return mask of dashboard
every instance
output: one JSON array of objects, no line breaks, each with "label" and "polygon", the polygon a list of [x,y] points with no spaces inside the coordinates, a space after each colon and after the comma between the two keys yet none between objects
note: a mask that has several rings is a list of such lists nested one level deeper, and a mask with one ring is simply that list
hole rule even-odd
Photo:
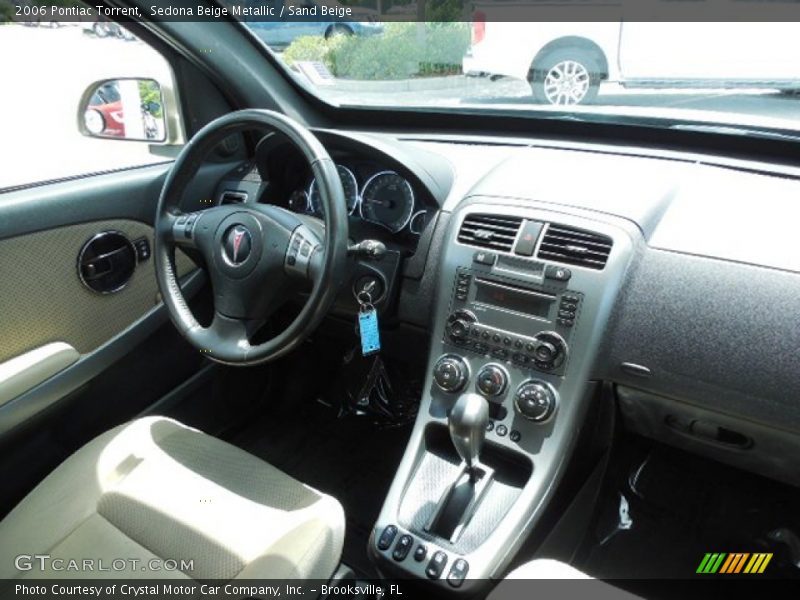
[{"label": "dashboard", "polygon": [[[393,544],[425,543],[440,563],[479,578],[496,576],[533,526],[560,477],[600,381],[611,391],[625,430],[800,486],[800,381],[795,375],[800,326],[795,308],[800,297],[800,253],[789,251],[800,215],[800,170],[713,156],[558,141],[315,130],[337,166],[347,198],[351,239],[383,241],[389,251],[380,262],[357,262],[339,308],[353,313],[359,309],[353,298],[367,277],[377,281],[382,327],[410,326],[429,335],[427,374],[415,429],[373,532],[370,551],[380,567],[452,586],[462,584],[430,562],[407,559]],[[430,529],[440,502],[437,483],[458,462],[446,453],[447,416],[458,398],[467,393],[484,395],[490,405],[486,462],[503,471],[506,458],[514,457],[513,475],[494,486],[461,534]],[[231,190],[240,201],[270,203],[317,220],[322,215],[310,169],[279,140],[269,136],[259,142],[253,162],[236,168],[217,188],[220,203]]]},{"label": "dashboard", "polygon": [[[764,454],[786,430],[800,432],[800,386],[791,363],[800,344],[800,326],[794,314],[769,307],[795,305],[800,293],[800,253],[787,252],[786,240],[793,239],[795,224],[800,217],[800,173],[767,164],[671,152],[536,140],[316,130],[337,165],[348,195],[352,239],[378,238],[397,254],[392,294],[392,317],[399,322],[430,330],[437,327],[429,306],[452,284],[439,261],[448,250],[460,215],[471,203],[489,203],[486,214],[511,210],[527,220],[529,211],[544,211],[541,222],[564,223],[574,218],[582,220],[579,228],[596,233],[611,225],[631,242],[618,283],[598,274],[590,285],[593,296],[619,285],[619,292],[603,301],[609,310],[596,333],[599,348],[589,359],[588,378],[615,383],[628,425],[653,437],[748,468],[792,479],[800,467]],[[256,149],[255,163],[222,181],[217,194],[233,189],[247,192],[248,201],[269,202],[309,216],[319,216],[311,174],[299,156],[293,157],[277,139],[264,138]],[[751,441],[748,452],[694,437],[688,429],[697,420],[710,421]],[[570,268],[578,278],[586,269],[553,259],[545,262]],[[669,416],[678,429],[662,426]]]},{"label": "dashboard", "polygon": [[[585,419],[599,392],[594,382],[610,382],[623,428],[656,440],[797,485],[800,466],[800,391],[793,362],[800,340],[798,317],[768,307],[795,304],[800,294],[800,254],[787,252],[800,196],[800,173],[778,176],[761,165],[743,165],[675,155],[650,156],[643,150],[583,146],[579,148],[538,141],[489,146],[475,139],[404,138],[403,144],[445,155],[457,170],[436,231],[429,272],[436,295],[418,298],[429,305],[431,341],[426,384],[412,437],[372,534],[371,556],[383,570],[434,580],[449,587],[467,586],[463,573],[479,578],[495,577],[534,527],[556,488]],[[488,402],[487,444],[481,456],[489,474],[511,456],[517,464],[481,493],[480,504],[461,521],[442,526],[437,516],[450,508],[433,481],[459,479],[453,458],[436,438],[447,436],[449,415],[466,394],[480,394]],[[395,536],[402,547],[424,544],[432,554],[431,563],[407,561],[391,543]],[[400,310],[408,320],[427,313],[410,292],[401,298]]]}]

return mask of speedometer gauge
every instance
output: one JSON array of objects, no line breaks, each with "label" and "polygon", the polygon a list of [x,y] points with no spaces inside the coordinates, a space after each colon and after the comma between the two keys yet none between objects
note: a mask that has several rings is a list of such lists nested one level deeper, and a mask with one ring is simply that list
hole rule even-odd
[{"label": "speedometer gauge", "polygon": [[383,171],[372,176],[365,184],[362,191],[360,210],[362,219],[381,225],[395,233],[400,231],[409,223],[414,207],[414,193],[408,181],[393,171]]},{"label": "speedometer gauge", "polygon": [[[359,199],[357,182],[355,176],[348,168],[341,165],[336,165],[338,175],[341,181],[345,197],[348,214],[352,214],[358,204]],[[314,179],[309,189],[309,205],[312,212],[317,215],[324,215],[324,209],[322,203],[321,195]]]}]

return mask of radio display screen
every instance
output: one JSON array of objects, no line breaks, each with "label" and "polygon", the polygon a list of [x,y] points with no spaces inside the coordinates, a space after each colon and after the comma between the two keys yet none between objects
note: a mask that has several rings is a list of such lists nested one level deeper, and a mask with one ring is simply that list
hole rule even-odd
[{"label": "radio display screen", "polygon": [[556,300],[555,296],[535,292],[482,279],[477,280],[475,301],[482,304],[496,307],[542,318],[548,318],[551,305]]}]

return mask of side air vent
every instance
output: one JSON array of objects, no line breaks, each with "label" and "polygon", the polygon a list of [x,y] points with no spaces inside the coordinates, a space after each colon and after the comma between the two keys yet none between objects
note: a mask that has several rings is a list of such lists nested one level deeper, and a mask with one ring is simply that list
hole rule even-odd
[{"label": "side air vent", "polygon": [[602,270],[606,263],[613,244],[612,239],[608,236],[557,224],[550,224],[545,233],[540,245],[537,257],[544,260],[549,260],[598,270]]},{"label": "side air vent", "polygon": [[470,214],[465,219],[462,224],[457,238],[459,242],[478,247],[496,250],[510,252],[522,222],[522,218],[518,217],[487,214]]}]

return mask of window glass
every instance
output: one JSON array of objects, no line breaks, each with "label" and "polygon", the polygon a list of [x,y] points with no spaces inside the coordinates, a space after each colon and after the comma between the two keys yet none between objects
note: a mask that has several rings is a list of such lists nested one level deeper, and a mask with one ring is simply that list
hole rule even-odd
[{"label": "window glass", "polygon": [[[289,73],[329,104],[344,106],[373,106],[476,113],[509,113],[557,119],[636,123],[677,127],[713,124],[718,132],[754,135],[780,130],[795,138],[800,127],[800,51],[800,3],[787,0],[766,3],[755,0],[553,0],[273,0],[283,17],[262,16],[265,2],[222,1],[276,56]],[[256,4],[249,13],[241,7]]]},{"label": "window glass", "polygon": [[[175,143],[181,141],[180,119],[165,120],[165,111],[176,111],[171,68],[161,55],[120,25],[102,20],[85,20],[81,22],[31,21],[0,23],[0,54],[3,66],[3,82],[0,97],[0,112],[3,116],[3,159],[0,171],[0,189],[86,174],[163,162],[165,156],[153,152],[155,142]],[[89,133],[98,133],[103,137],[92,137]]]}]

